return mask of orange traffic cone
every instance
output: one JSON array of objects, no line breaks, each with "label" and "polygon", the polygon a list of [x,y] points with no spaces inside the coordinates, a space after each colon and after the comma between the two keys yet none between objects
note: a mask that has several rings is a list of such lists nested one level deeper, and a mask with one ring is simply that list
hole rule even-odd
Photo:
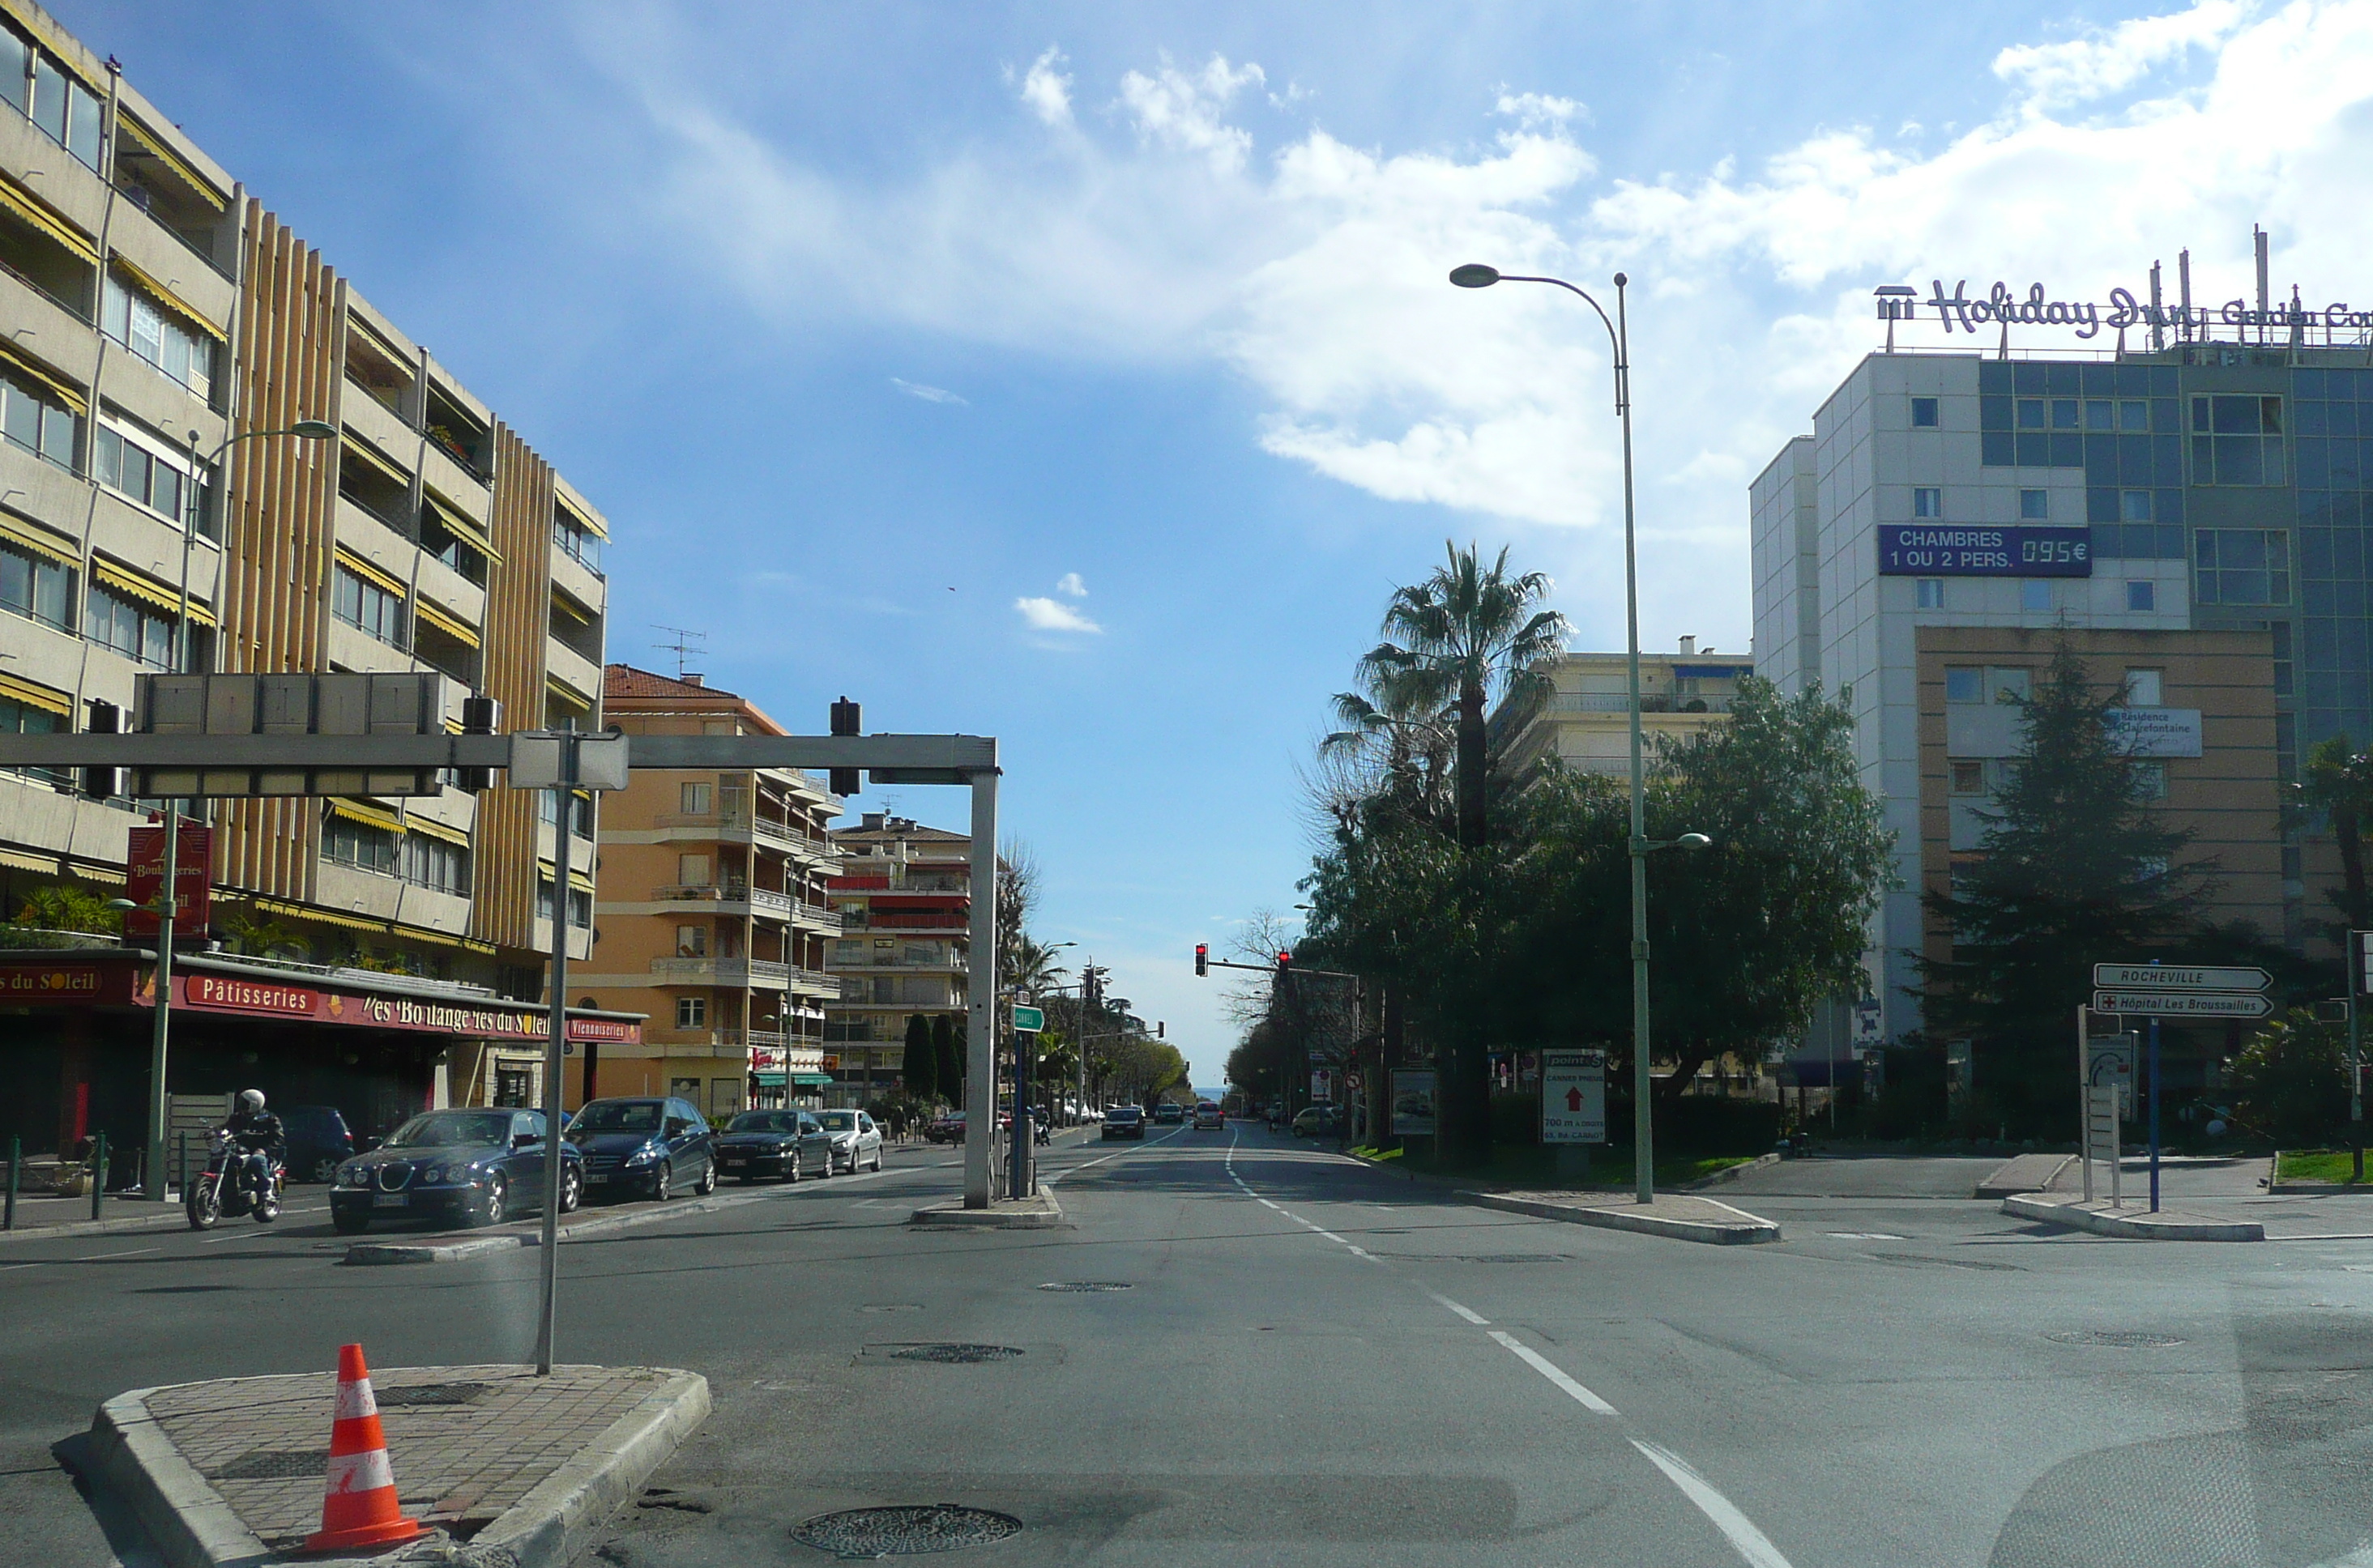
[{"label": "orange traffic cone", "polygon": [[400,1513],[395,1483],[361,1345],[342,1346],[321,1529],[306,1540],[305,1551],[313,1551],[392,1544],[423,1534],[423,1526]]}]

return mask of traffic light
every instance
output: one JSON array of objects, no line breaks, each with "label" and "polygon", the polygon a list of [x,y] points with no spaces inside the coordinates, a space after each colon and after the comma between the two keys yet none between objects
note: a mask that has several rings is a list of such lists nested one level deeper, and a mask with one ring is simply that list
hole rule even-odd
[{"label": "traffic light", "polygon": [[1292,961],[1292,957],[1290,951],[1280,950],[1275,955],[1278,972],[1282,975],[1290,971]]},{"label": "traffic light", "polygon": [[[861,706],[844,695],[830,706],[830,733],[836,737],[854,737],[861,734]],[[829,771],[829,787],[832,793],[844,796],[855,796],[860,791],[859,770],[853,768],[834,768]]]},{"label": "traffic light", "polygon": [[1208,944],[1198,943],[1195,947],[1195,973],[1199,978],[1208,977],[1209,959],[1208,958]]},{"label": "traffic light", "polygon": [[[499,700],[481,695],[473,695],[464,699],[462,704],[462,732],[466,735],[493,735],[500,732],[501,706]],[[493,769],[481,767],[467,767],[455,770],[457,787],[471,794],[494,788]]]},{"label": "traffic light", "polygon": [[1166,1021],[1157,1020],[1157,1039],[1166,1039]]}]

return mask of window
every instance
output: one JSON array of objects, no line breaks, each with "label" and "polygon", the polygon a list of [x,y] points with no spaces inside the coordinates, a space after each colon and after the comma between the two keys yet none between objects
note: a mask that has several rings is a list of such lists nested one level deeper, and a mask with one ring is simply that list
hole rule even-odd
[{"label": "window", "polygon": [[[44,734],[56,733],[66,727],[64,715],[33,704],[8,698],[0,698],[0,734]],[[29,768],[18,770],[6,770],[36,782],[69,789],[76,781],[72,771]]]},{"label": "window", "polygon": [[[76,80],[64,73],[49,56],[29,47],[10,32],[5,64],[15,66],[18,75],[8,94],[11,101],[27,110],[31,122],[95,171],[99,165],[100,102]],[[23,68],[27,55],[32,57],[30,105],[24,103]]]},{"label": "window", "polygon": [[392,876],[400,874],[397,836],[382,829],[333,815],[325,820],[322,830],[322,853],[327,859],[362,870]]},{"label": "window", "polygon": [[2030,695],[2031,671],[2027,668],[1992,667],[1987,671],[1989,700],[1994,702],[2025,702]]},{"label": "window", "polygon": [[593,900],[591,892],[572,887],[568,896],[568,923],[574,928],[590,930],[592,924]]},{"label": "window", "polygon": [[2019,490],[2019,515],[2023,520],[2048,520],[2050,517],[2050,495],[2047,490],[2031,488]]},{"label": "window", "polygon": [[598,576],[602,575],[600,536],[563,508],[555,508],[553,522],[553,537],[555,547],[564,554],[583,565]]},{"label": "window", "polygon": [[189,508],[194,505],[201,528],[212,538],[212,518],[208,500],[212,476],[202,471],[194,484],[188,476],[187,459],[156,450],[123,430],[103,424],[96,434],[96,475],[100,482],[170,519],[178,527],[185,526]]},{"label": "window", "polygon": [[2023,613],[2048,612],[2053,609],[2052,585],[2049,579],[2027,578],[2020,581],[2020,609]]},{"label": "window", "polygon": [[707,998],[699,994],[676,997],[676,1027],[680,1028],[699,1028],[707,1027]]},{"label": "window", "polygon": [[1912,516],[1919,518],[1939,518],[1943,516],[1940,489],[1933,487],[1915,487],[1912,492]]},{"label": "window", "polygon": [[1911,398],[1911,422],[1913,428],[1936,428],[1939,424],[1939,399],[1933,397],[1915,397]]},{"label": "window", "polygon": [[2130,580],[2125,583],[2126,610],[2130,611],[2156,611],[2156,582],[2149,580]]},{"label": "window", "polygon": [[1956,761],[1950,762],[1950,789],[1954,795],[1983,795],[1986,791],[1984,763],[1980,761]]},{"label": "window", "polygon": [[676,953],[679,958],[705,958],[707,954],[708,928],[703,923],[683,923],[676,926]]},{"label": "window", "polygon": [[0,606],[60,630],[68,630],[71,575],[63,563],[0,540]]},{"label": "window", "polygon": [[2019,429],[2041,430],[2047,426],[2045,400],[2035,398],[2021,398],[2016,401],[2016,424]]},{"label": "window", "polygon": [[2278,695],[2293,695],[2294,666],[2293,662],[2291,627],[2287,621],[2272,622],[2274,691]]},{"label": "window", "polygon": [[427,833],[408,831],[401,841],[397,872],[403,879],[418,887],[467,898],[472,890],[472,853],[469,848]]},{"label": "window", "polygon": [[170,668],[173,653],[173,622],[161,613],[94,581],[88,584],[82,633],[86,640],[104,645],[137,662],[159,668]]},{"label": "window", "polygon": [[2288,540],[2286,532],[2274,529],[2194,529],[2199,601],[2204,604],[2244,605],[2288,604],[2289,600]]},{"label": "window", "polygon": [[1985,701],[1984,670],[1976,667],[1948,667],[1946,670],[1946,701],[1955,703],[1976,703]]},{"label": "window", "polygon": [[2139,707],[2157,707],[2162,705],[2163,672],[2157,669],[2129,669],[2125,674],[2124,702],[2129,705]]},{"label": "window", "polygon": [[0,377],[0,428],[7,439],[71,471],[76,471],[77,418],[53,389],[40,386],[29,377]]},{"label": "window", "polygon": [[2052,428],[2069,430],[2080,428],[2079,401],[2075,399],[2052,399],[2051,402],[2051,421]]},{"label": "window", "polygon": [[2153,517],[2152,494],[2148,489],[2122,490],[2119,494],[2119,517],[2122,523],[2145,523],[2151,521]]},{"label": "window", "polygon": [[202,399],[211,398],[215,341],[155,303],[111,273],[106,279],[101,311],[101,331]]},{"label": "window", "polygon": [[342,564],[333,569],[333,613],[379,641],[399,648],[403,646],[403,598]]},{"label": "window", "polygon": [[678,884],[684,887],[705,887],[710,884],[710,859],[706,854],[681,854],[678,857]]},{"label": "window", "polygon": [[686,815],[707,815],[713,808],[713,785],[705,782],[686,782],[680,784],[680,811]]},{"label": "window", "polygon": [[2278,396],[2217,395],[2194,397],[2192,401],[2192,483],[2207,485],[2277,485],[2285,482],[2283,436],[2283,400]]},{"label": "window", "polygon": [[[452,532],[430,506],[423,505],[419,533],[422,548],[469,582],[483,587],[486,580],[487,563],[485,557],[473,546]],[[371,505],[358,501],[367,509],[376,511]]]},{"label": "window", "polygon": [[1942,578],[1916,578],[1916,608],[1923,610],[1942,610],[1945,606],[1945,584]]},{"label": "window", "polygon": [[2148,401],[2144,400],[2125,400],[2119,402],[2119,428],[2122,433],[2146,433],[2150,428]]},{"label": "window", "polygon": [[2110,400],[2089,400],[2084,405],[2085,428],[2094,431],[2110,431],[2115,429],[2115,404]]},{"label": "window", "polygon": [[2135,799],[2154,802],[2164,801],[2168,794],[2166,764],[2160,761],[2137,761],[2130,764]]}]

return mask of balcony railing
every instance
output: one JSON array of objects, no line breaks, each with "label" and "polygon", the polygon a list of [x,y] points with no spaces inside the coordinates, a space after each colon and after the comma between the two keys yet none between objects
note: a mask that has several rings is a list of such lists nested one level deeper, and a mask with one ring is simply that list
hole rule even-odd
[{"label": "balcony railing", "polygon": [[789,984],[795,989],[817,993],[829,998],[839,999],[844,993],[843,981],[837,975],[801,968],[792,968],[786,970]]},{"label": "balcony railing", "polygon": [[777,961],[741,958],[678,957],[651,959],[651,973],[662,981],[682,984],[704,984],[747,988],[783,989],[790,983],[793,967]]},{"label": "balcony railing", "polygon": [[[1733,699],[1732,693],[1642,693],[1641,707],[1643,714],[1698,713],[1729,713]],[[1559,693],[1549,703],[1551,712],[1627,714],[1631,704],[1627,693]]]},{"label": "balcony railing", "polygon": [[970,922],[968,913],[954,912],[890,912],[876,908],[862,918],[849,917],[845,923],[849,930],[933,931],[959,932],[968,930]]}]

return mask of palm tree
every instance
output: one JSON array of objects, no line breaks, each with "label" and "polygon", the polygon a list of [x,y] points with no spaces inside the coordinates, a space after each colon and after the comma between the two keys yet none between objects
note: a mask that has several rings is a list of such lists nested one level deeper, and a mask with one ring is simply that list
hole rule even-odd
[{"label": "palm tree", "polygon": [[1560,612],[1534,609],[1551,588],[1545,573],[1509,575],[1505,547],[1487,570],[1473,543],[1464,552],[1446,540],[1447,562],[1420,583],[1396,590],[1381,625],[1388,640],[1361,660],[1362,678],[1374,690],[1398,679],[1432,683],[1444,697],[1455,699],[1457,839],[1462,848],[1478,848],[1486,839],[1487,701],[1496,685],[1506,694],[1541,689],[1549,678],[1534,667],[1562,650],[1569,626]]},{"label": "palm tree", "polygon": [[2341,860],[2344,886],[2334,891],[2348,929],[2362,929],[2373,924],[2373,908],[2369,908],[2363,847],[2363,829],[2373,817],[2373,757],[2355,749],[2345,734],[2327,738],[2311,751],[2301,781],[2291,786],[2300,805],[2327,818],[2332,827]]},{"label": "palm tree", "polygon": [[1321,757],[1348,760],[1357,771],[1348,776],[1362,781],[1365,795],[1395,796],[1419,819],[1439,821],[1456,742],[1457,722],[1454,688],[1438,669],[1392,660],[1377,661],[1373,655],[1358,669],[1363,691],[1338,692],[1334,699],[1335,715],[1343,728],[1327,735],[1320,742]]},{"label": "palm tree", "polygon": [[1057,948],[1023,933],[1011,946],[1008,981],[1010,986],[1034,1000],[1043,992],[1055,986],[1067,970],[1054,960]]}]

